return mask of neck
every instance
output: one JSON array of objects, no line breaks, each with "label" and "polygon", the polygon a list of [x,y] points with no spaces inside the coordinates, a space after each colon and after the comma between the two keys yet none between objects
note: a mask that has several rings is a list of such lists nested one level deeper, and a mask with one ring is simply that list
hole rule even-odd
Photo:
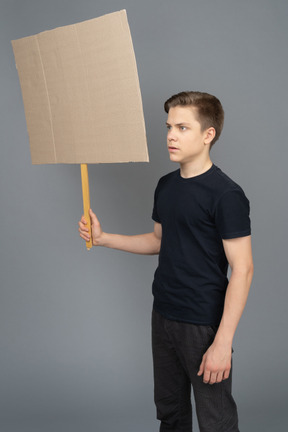
[{"label": "neck", "polygon": [[213,164],[209,156],[205,161],[197,161],[191,162],[184,164],[180,164],[180,169],[181,177],[185,178],[189,178],[197,176],[202,174],[209,170]]}]

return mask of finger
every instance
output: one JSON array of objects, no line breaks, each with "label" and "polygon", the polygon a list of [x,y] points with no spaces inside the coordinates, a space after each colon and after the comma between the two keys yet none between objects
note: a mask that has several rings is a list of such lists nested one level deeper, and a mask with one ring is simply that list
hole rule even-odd
[{"label": "finger", "polygon": [[85,226],[87,225],[85,225],[81,222],[78,223],[79,227],[79,232],[89,232],[89,229]]},{"label": "finger", "polygon": [[80,237],[86,241],[90,241],[90,236],[87,234],[81,233],[80,231]]},{"label": "finger", "polygon": [[200,365],[199,370],[197,374],[199,376],[201,376],[203,374],[204,370],[204,363],[205,363],[204,359],[203,359]]},{"label": "finger", "polygon": [[217,373],[211,373],[210,376],[209,384],[211,384],[211,385],[216,383],[217,381]]},{"label": "finger", "polygon": [[210,378],[211,374],[209,371],[206,371],[204,372],[203,381],[206,385],[207,384],[210,382]]},{"label": "finger", "polygon": [[85,226],[87,223],[86,219],[84,215],[82,215],[81,220],[81,224],[82,222]]},{"label": "finger", "polygon": [[225,370],[223,377],[223,379],[228,379],[230,374],[230,368],[229,370]]},{"label": "finger", "polygon": [[90,236],[89,228],[84,225],[80,222],[79,221],[79,226],[78,230],[80,234],[81,233],[87,235],[87,232]]},{"label": "finger", "polygon": [[224,372],[220,372],[217,374],[216,383],[219,383],[223,381],[224,374],[222,373]]}]

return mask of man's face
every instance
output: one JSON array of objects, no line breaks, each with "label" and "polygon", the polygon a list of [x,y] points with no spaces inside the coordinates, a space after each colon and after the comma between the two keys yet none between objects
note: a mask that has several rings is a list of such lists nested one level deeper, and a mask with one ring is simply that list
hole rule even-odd
[{"label": "man's face", "polygon": [[205,142],[207,135],[207,131],[201,131],[201,126],[195,115],[195,107],[189,107],[177,106],[169,109],[167,121],[167,143],[170,156],[170,160],[182,164],[190,163],[202,159],[202,157],[209,154],[209,143]]}]

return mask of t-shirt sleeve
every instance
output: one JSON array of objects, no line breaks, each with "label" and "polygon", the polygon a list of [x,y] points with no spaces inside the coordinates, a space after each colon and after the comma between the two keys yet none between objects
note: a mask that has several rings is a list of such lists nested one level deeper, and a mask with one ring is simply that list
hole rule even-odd
[{"label": "t-shirt sleeve", "polygon": [[216,227],[222,239],[229,239],[251,235],[250,210],[250,206],[249,201],[241,188],[238,188],[227,192],[221,196],[216,205],[215,218]]},{"label": "t-shirt sleeve", "polygon": [[159,182],[158,184],[155,191],[154,196],[154,203],[153,207],[152,218],[155,222],[160,223],[162,223],[161,222],[157,209],[157,203],[159,188]]}]

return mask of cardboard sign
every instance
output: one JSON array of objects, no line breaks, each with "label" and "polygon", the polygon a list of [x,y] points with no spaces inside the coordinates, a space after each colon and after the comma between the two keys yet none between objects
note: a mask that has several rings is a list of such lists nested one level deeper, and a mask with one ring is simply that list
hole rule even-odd
[{"label": "cardboard sign", "polygon": [[76,24],[58,28],[32,36],[12,41],[13,48],[21,86],[30,144],[32,164],[69,163],[107,163],[148,161],[148,154],[140,88],[135,57],[126,12],[122,10],[108,15]]}]

